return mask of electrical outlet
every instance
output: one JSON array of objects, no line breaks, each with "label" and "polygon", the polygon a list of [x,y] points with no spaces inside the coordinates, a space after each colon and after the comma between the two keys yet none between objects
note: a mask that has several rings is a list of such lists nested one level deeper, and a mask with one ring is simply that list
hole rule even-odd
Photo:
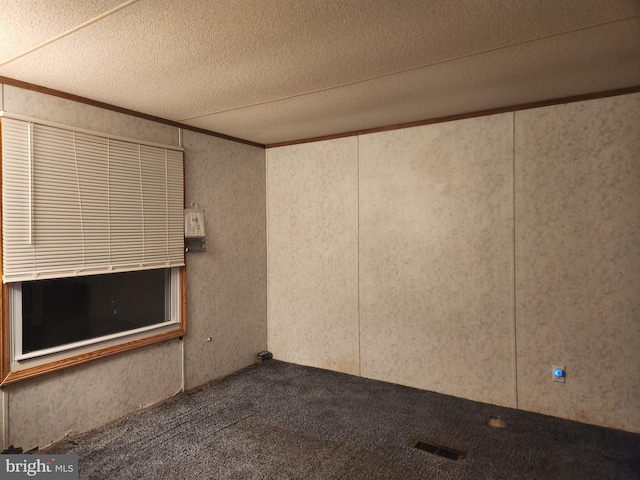
[{"label": "electrical outlet", "polygon": [[552,379],[556,382],[565,383],[566,374],[565,367],[560,365],[552,365]]},{"label": "electrical outlet", "polygon": [[273,336],[278,336],[279,334],[279,326],[277,323],[273,323],[271,327],[271,331]]}]

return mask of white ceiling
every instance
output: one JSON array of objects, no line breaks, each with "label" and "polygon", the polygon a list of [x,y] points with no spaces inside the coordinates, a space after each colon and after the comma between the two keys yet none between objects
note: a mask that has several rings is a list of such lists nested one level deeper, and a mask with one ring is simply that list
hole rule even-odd
[{"label": "white ceiling", "polygon": [[0,75],[263,144],[272,144],[570,96],[640,85],[640,0],[145,0],[0,0]]}]

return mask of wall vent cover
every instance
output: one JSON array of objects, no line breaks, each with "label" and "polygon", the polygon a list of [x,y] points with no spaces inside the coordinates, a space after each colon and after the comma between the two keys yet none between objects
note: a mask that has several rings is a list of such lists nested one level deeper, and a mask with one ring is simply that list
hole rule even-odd
[{"label": "wall vent cover", "polygon": [[466,453],[461,451],[428,442],[424,440],[415,440],[411,445],[412,447],[422,451],[446,458],[455,461],[464,459],[466,457]]}]

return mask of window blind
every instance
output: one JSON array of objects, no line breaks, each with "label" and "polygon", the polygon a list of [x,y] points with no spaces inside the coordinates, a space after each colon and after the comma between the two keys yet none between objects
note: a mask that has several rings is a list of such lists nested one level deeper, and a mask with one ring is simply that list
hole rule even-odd
[{"label": "window blind", "polygon": [[183,220],[183,154],[179,150],[143,144],[37,123],[3,117],[1,121],[2,147],[2,185],[3,283],[180,266],[184,265]]}]

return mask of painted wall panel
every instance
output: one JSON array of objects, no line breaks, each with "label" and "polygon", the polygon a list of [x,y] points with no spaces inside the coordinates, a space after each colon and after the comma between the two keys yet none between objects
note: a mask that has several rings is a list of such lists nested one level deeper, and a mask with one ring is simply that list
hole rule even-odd
[{"label": "painted wall panel", "polygon": [[[635,94],[410,129],[377,133],[353,138],[268,150],[269,308],[269,345],[283,360],[340,370],[323,361],[337,346],[359,343],[361,375],[373,378],[635,432],[639,432],[640,350],[640,269],[640,94]],[[323,236],[338,237],[353,228],[343,220],[352,200],[338,173],[357,155],[358,159],[358,261],[353,267],[353,251],[346,242],[339,254]],[[349,321],[333,322],[344,292],[359,284],[359,327],[354,340],[345,333]],[[325,250],[340,257],[342,268],[321,269],[317,260]],[[566,384],[551,382],[551,363],[567,366]],[[354,268],[360,269],[357,279],[347,273]]]},{"label": "painted wall panel", "polygon": [[358,348],[357,219],[357,137],[342,139],[268,150],[267,172],[269,273],[268,303],[269,347],[277,359],[354,374],[359,372]]},{"label": "painted wall panel", "polygon": [[[515,143],[516,147],[516,287],[519,403],[521,408],[589,423],[640,432],[640,95],[636,94],[531,110],[516,113]],[[566,384],[551,382],[551,363],[567,366]]]},{"label": "painted wall panel", "polygon": [[265,153],[262,149],[188,131],[184,131],[187,206],[194,202],[205,211],[206,252],[191,252],[187,254],[189,332],[185,339],[186,387],[190,388],[235,371],[257,361],[256,354],[267,347],[266,330],[266,232],[265,209]]},{"label": "painted wall panel", "polygon": [[176,339],[82,365],[11,385],[6,388],[9,401],[9,444],[27,449],[48,444],[70,434],[85,431],[177,393],[181,387],[180,341]]},{"label": "painted wall panel", "polygon": [[513,315],[513,226],[512,114],[499,115],[368,135],[360,137],[360,307],[362,372],[364,376],[500,405],[515,406],[514,384]]}]

